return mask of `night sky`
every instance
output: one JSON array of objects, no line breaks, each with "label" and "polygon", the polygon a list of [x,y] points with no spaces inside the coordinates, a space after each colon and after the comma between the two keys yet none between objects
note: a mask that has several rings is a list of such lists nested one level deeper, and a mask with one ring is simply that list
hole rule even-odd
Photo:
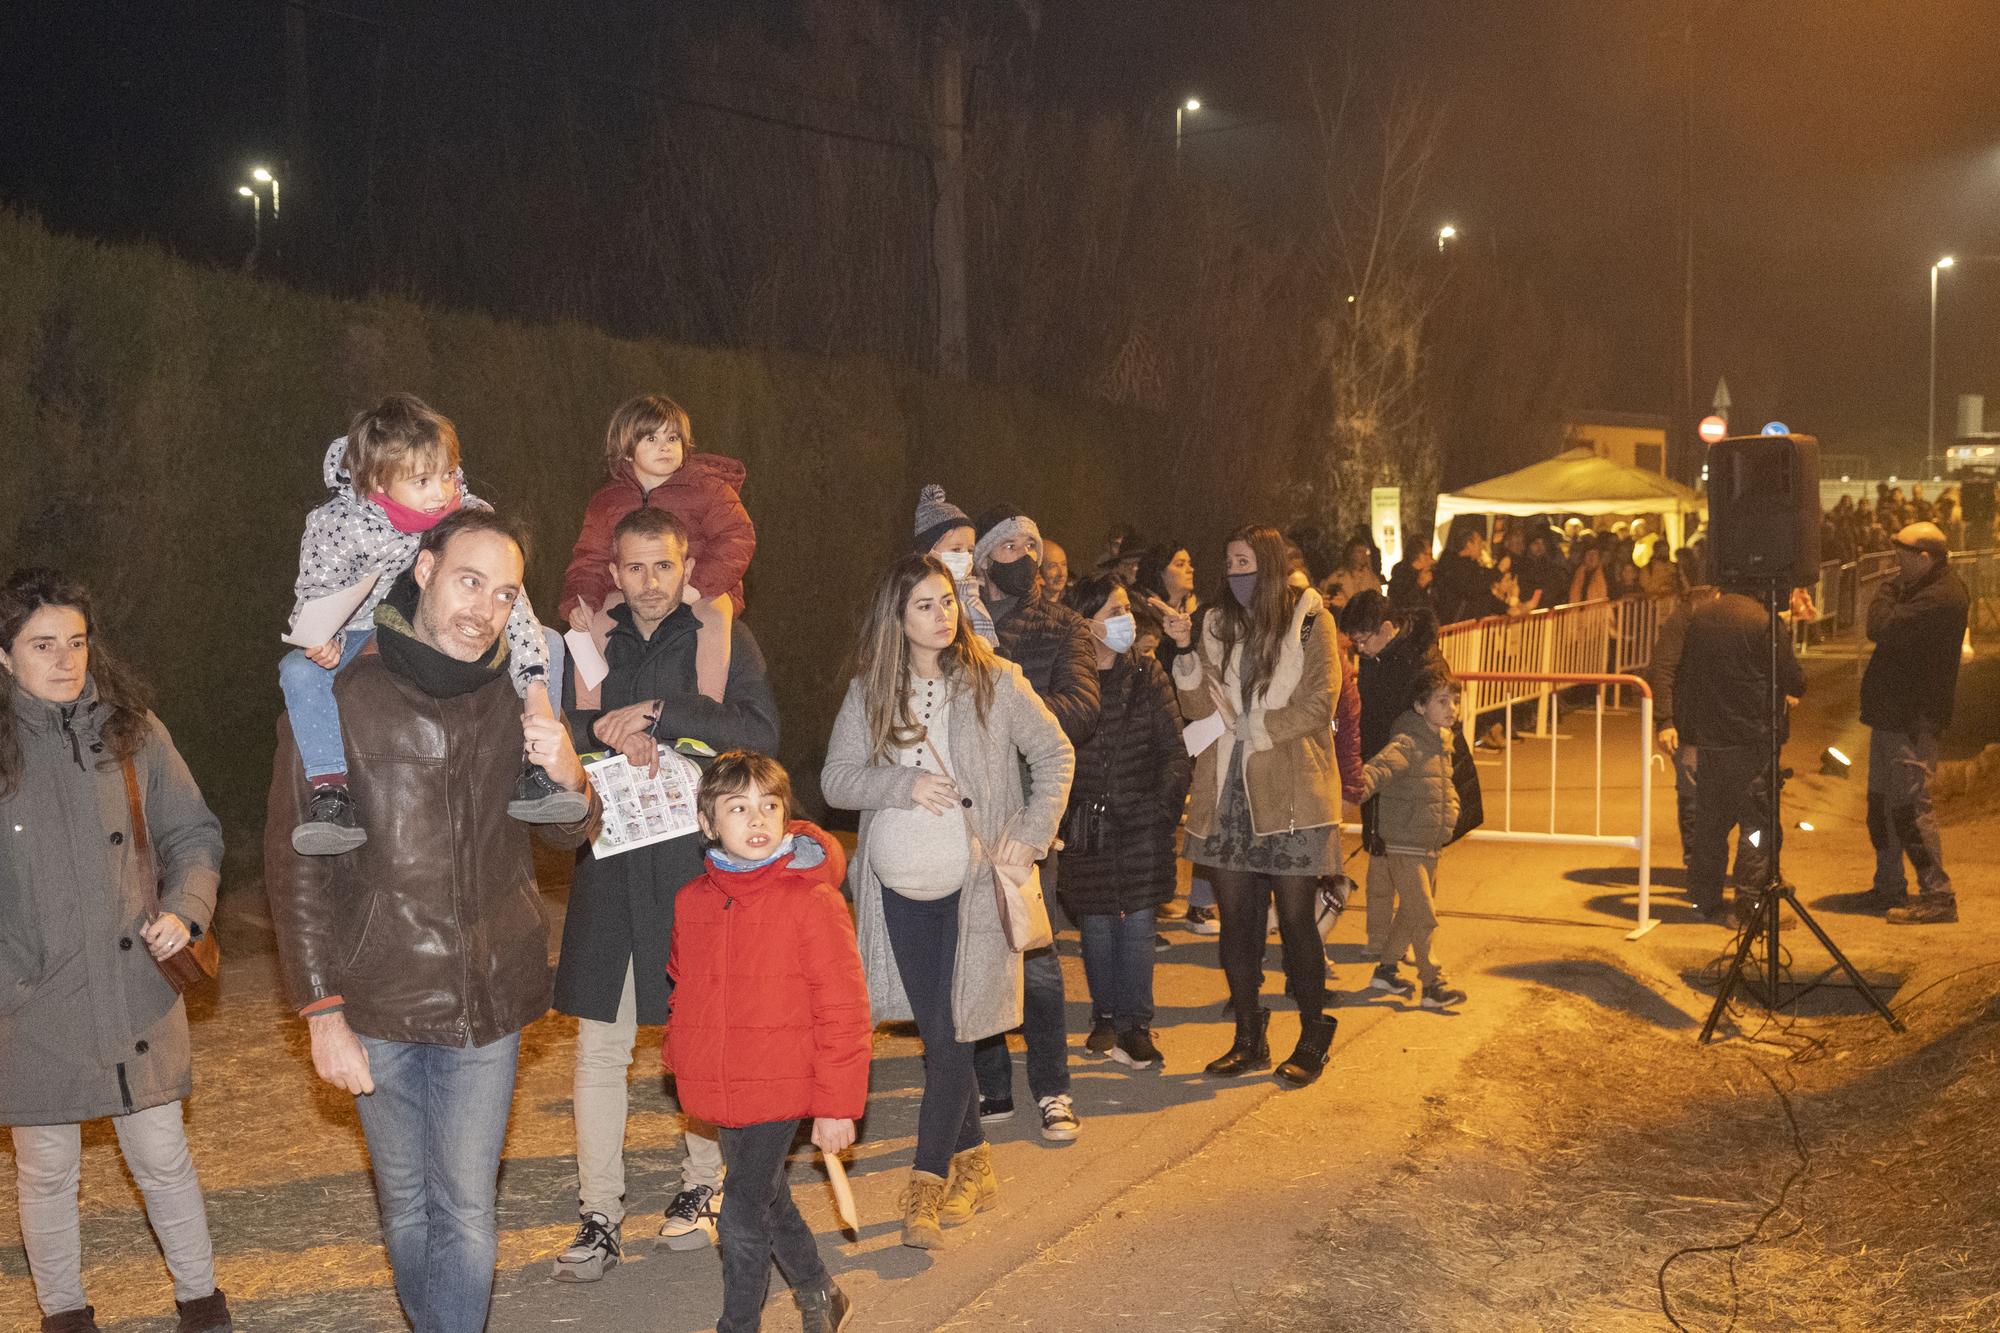
[{"label": "night sky", "polygon": [[[1960,261],[1942,280],[1938,347],[1941,436],[1958,391],[1992,392],[2000,429],[2000,322],[1991,313],[2000,290],[2000,10],[1989,0],[1695,0],[1695,149],[1697,246],[1696,393],[1701,405],[1727,374],[1741,428],[1779,417],[1838,452],[1922,449],[1930,261],[1946,252]],[[1665,411],[1678,385],[1680,304],[1675,235],[1680,160],[1681,0],[1228,0],[1043,0],[1036,88],[1050,100],[1158,115],[1190,92],[1205,101],[1200,135],[1189,138],[1187,165],[1275,197],[1298,185],[1308,74],[1329,85],[1351,67],[1372,87],[1399,85],[1445,105],[1449,126],[1434,177],[1440,216],[1601,334],[1604,409]],[[0,17],[0,199],[85,235],[152,238],[194,259],[227,258],[248,228],[233,190],[249,162],[279,147],[284,98],[280,5],[239,0],[123,0],[83,5],[14,0]],[[785,0],[675,6],[787,22]]]}]

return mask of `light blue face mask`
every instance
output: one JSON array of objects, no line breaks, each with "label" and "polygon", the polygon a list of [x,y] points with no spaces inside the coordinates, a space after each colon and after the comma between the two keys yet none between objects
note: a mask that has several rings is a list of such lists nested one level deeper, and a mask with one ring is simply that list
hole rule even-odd
[{"label": "light blue face mask", "polygon": [[1115,653],[1127,652],[1133,647],[1136,637],[1136,620],[1130,613],[1121,613],[1099,623],[1102,638],[1106,646]]}]

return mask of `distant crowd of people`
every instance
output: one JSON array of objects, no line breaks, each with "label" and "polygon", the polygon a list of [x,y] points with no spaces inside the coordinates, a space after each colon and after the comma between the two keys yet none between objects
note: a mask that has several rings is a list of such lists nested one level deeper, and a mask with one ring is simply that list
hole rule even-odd
[{"label": "distant crowd of people", "polygon": [[1989,515],[1983,531],[1976,531],[1965,519],[1959,486],[1947,486],[1932,499],[1924,496],[1922,484],[1913,484],[1907,498],[1901,486],[1879,481],[1873,502],[1844,495],[1823,513],[1821,533],[1822,560],[1848,562],[1864,555],[1893,551],[1896,534],[1913,523],[1934,523],[1952,551],[1990,549],[2000,544],[2000,528]]}]

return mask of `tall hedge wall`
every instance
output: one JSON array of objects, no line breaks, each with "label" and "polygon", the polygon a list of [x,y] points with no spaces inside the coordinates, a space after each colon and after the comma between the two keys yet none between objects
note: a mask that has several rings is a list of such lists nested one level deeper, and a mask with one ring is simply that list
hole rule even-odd
[{"label": "tall hedge wall", "polygon": [[[747,616],[769,659],[783,713],[783,756],[816,806],[816,778],[864,593],[887,560],[908,544],[916,488],[935,479],[970,513],[1003,498],[1023,505],[1084,561],[1115,518],[1142,524],[1193,510],[1150,456],[1157,433],[1142,415],[991,386],[945,383],[877,365],[620,340],[580,325],[532,327],[390,299],[343,301],[185,264],[153,249],[104,246],[53,234],[30,220],[0,211],[0,568],[48,562],[87,579],[100,601],[103,638],[155,682],[161,712],[241,852],[258,836],[279,701],[276,672],[304,514],[323,498],[319,457],[356,410],[392,388],[417,392],[457,422],[473,491],[527,519],[534,535],[529,592],[548,619],[587,496],[600,481],[602,429],[613,406],[638,391],[665,390],[690,410],[699,444],[747,463],[746,502],[760,528]],[[1216,532],[1223,516],[1196,515]]]}]

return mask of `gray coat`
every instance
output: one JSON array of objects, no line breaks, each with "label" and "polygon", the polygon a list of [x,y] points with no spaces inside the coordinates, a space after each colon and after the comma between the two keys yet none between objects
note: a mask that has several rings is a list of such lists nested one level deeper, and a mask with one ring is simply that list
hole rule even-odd
[{"label": "gray coat", "polygon": [[[1014,665],[1002,661],[986,723],[982,727],[968,690],[953,692],[948,746],[955,782],[970,802],[974,833],[985,846],[996,849],[1004,833],[1033,847],[1039,860],[1055,840],[1074,771],[1074,753],[1057,720]],[[875,810],[914,807],[913,791],[923,770],[872,760],[860,682],[852,682],[834,724],[821,779],[823,796],[831,806],[860,811],[859,842],[849,865],[848,886],[855,905],[857,936],[875,1022],[910,1020],[913,1012],[890,950],[882,903],[883,886],[870,867],[870,831]],[[974,861],[961,888],[952,1011],[958,1040],[971,1041],[1012,1029],[1022,1020],[1022,961],[1007,944],[983,864]],[[1026,762],[1031,790],[1023,794],[1022,762]]]},{"label": "gray coat", "polygon": [[[9,686],[25,768],[15,793],[0,802],[0,1124],[66,1124],[146,1109],[191,1095],[190,1041],[184,1006],[158,970],[138,932],[145,923],[152,888],[136,848],[120,766],[101,767],[100,728],[106,712],[90,683],[75,704],[54,705]],[[161,906],[206,931],[214,910],[222,852],[221,830],[161,722],[150,716],[151,736],[134,757],[148,828],[162,876]]]}]

